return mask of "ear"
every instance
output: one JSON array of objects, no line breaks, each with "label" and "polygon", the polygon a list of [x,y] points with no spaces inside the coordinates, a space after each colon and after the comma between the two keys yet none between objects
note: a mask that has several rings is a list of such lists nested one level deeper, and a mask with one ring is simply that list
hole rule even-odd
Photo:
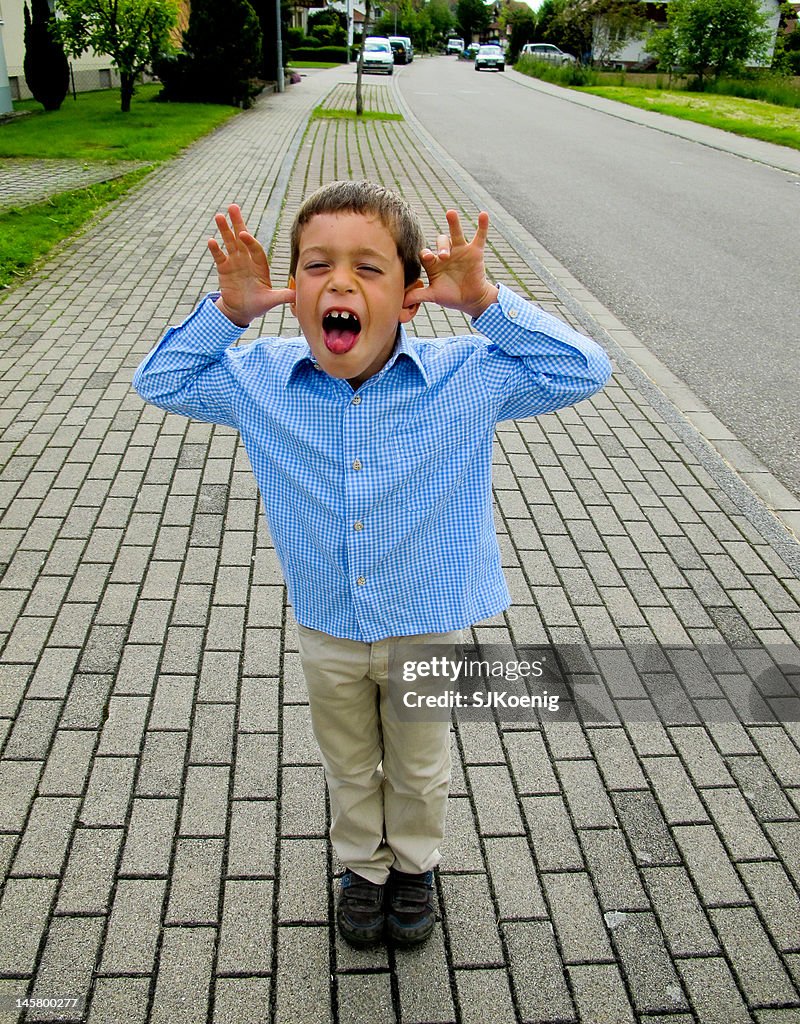
[{"label": "ear", "polygon": [[413,303],[413,292],[418,289],[426,287],[423,280],[419,278],[408,286],[405,291],[403,306],[399,318],[399,323],[408,323],[414,318],[420,307],[420,303]]},{"label": "ear", "polygon": [[[296,289],[296,282],[294,276],[290,275],[288,279],[287,288],[294,290]],[[290,309],[292,314],[296,316],[296,303],[290,303]]]}]

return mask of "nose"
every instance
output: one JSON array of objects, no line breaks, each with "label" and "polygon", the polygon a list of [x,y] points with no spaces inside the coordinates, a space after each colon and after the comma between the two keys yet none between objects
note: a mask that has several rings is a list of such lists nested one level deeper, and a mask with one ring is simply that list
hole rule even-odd
[{"label": "nose", "polygon": [[346,267],[337,264],[333,269],[330,277],[328,286],[330,291],[338,293],[346,293],[354,291],[352,276]]}]

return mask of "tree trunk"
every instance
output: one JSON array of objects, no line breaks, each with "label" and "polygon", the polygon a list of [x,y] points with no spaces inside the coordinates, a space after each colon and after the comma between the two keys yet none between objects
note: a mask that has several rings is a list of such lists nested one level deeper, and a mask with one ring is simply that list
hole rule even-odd
[{"label": "tree trunk", "polygon": [[134,91],[134,84],[135,76],[130,73],[121,72],[121,112],[129,112],[131,107],[131,102]]},{"label": "tree trunk", "polygon": [[366,0],[365,5],[365,14],[362,31],[362,38],[357,65],[356,98],[356,113],[359,118],[363,115],[362,77],[364,44],[367,37],[371,5],[371,0]]}]

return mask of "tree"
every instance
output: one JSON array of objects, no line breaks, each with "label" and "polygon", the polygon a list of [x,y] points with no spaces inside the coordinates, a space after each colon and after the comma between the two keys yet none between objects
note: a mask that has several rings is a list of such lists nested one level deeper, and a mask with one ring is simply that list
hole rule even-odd
[{"label": "tree", "polygon": [[169,48],[169,33],[177,21],[178,11],[177,0],[57,0],[56,12],[60,16],[57,24],[60,36],[68,53],[75,58],[89,49],[110,56],[120,75],[121,83],[121,111],[129,112],[136,79],[153,64],[160,54]]},{"label": "tree", "polygon": [[31,10],[24,4],[24,43],[25,47],[24,66],[24,78],[35,100],[41,103],[47,112],[59,109],[67,93],[69,85],[69,64],[60,40],[53,30],[51,12],[47,0],[31,0]]},{"label": "tree", "polygon": [[656,59],[659,71],[666,71],[668,75],[668,85],[672,84],[673,76],[680,71],[680,57],[675,34],[670,28],[652,30],[647,40],[645,50]]},{"label": "tree", "polygon": [[575,45],[574,39],[569,32],[568,27],[560,16],[568,0],[544,0],[536,15],[536,27],[535,38],[530,41],[551,43],[558,46],[565,51],[581,53],[581,47]]},{"label": "tree", "polygon": [[431,40],[432,44],[444,42],[447,35],[451,32],[454,22],[453,16],[447,0],[430,0],[424,7],[431,24]]},{"label": "tree", "polygon": [[325,8],[309,15],[308,20],[308,34],[318,39],[325,45],[346,45],[347,39],[347,21],[345,12],[336,10],[332,8]]},{"label": "tree", "polygon": [[587,21],[591,24],[591,44],[592,62],[601,66],[613,60],[630,39],[641,39],[646,33],[648,24],[646,16],[645,5],[637,0],[583,0],[581,6],[585,9]]},{"label": "tree", "polygon": [[204,102],[248,106],[257,89],[252,83],[261,72],[262,34],[258,17],[248,0],[226,0],[224,5],[217,0],[193,0],[187,28],[183,35],[183,52],[175,57],[159,63],[156,70],[164,86],[164,98],[171,100]]},{"label": "tree", "polygon": [[612,59],[622,48],[629,39],[643,36],[646,26],[645,8],[641,0],[547,0],[540,9],[537,19],[537,40],[554,43],[569,52],[578,54],[583,62],[604,63]]},{"label": "tree", "polygon": [[[768,16],[761,8],[759,0],[670,0],[667,10],[668,27],[665,31],[673,34],[678,63],[696,76],[698,89],[702,91],[708,74],[716,80],[725,75],[735,75],[749,63],[762,63],[768,59],[772,37],[768,24]],[[661,37],[656,44],[663,46],[667,42]]]},{"label": "tree", "polygon": [[515,63],[521,49],[526,43],[534,41],[536,29],[536,16],[531,9],[513,8],[507,17],[507,27],[511,28],[507,58],[510,64]]},{"label": "tree", "polygon": [[365,0],[365,9],[361,41],[357,63],[356,92],[356,113],[359,118],[363,115],[363,100],[362,85],[364,44],[369,34],[369,28],[371,13],[371,0]]},{"label": "tree", "polygon": [[456,8],[456,20],[466,45],[470,44],[474,34],[483,35],[488,28],[491,19],[492,11],[482,0],[458,0]]}]

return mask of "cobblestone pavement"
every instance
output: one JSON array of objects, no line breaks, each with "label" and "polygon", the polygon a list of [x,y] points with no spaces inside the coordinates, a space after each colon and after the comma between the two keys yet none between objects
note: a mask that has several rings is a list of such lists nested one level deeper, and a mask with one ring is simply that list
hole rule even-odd
[{"label": "cobblestone pavement", "polygon": [[[339,942],[332,925],[332,878],[339,869],[328,847],[324,780],[310,728],[292,618],[244,452],[232,431],[184,420],[144,406],[130,388],[132,371],[168,323],[178,322],[214,283],[204,244],[214,211],[237,199],[267,241],[275,228],[274,279],[288,272],[288,224],[304,192],[335,175],[374,177],[401,190],[414,204],[431,239],[451,205],[473,223],[478,209],[403,122],[304,121],[312,108],[353,83],[345,70],[312,73],[282,96],[270,96],[158,171],[0,305],[2,403],[0,501],[0,865],[0,1000],[2,1020],[248,1024],[449,1024],[536,1022],[795,1024],[800,1020],[800,736],[796,683],[792,646],[800,640],[800,581],[788,564],[797,548],[768,541],[624,361],[599,397],[557,415],[503,424],[496,435],[496,523],[515,606],[473,630],[477,641],[608,648],[603,673],[583,675],[585,721],[543,714],[539,721],[454,721],[449,835],[437,881],[442,920],[425,950],[356,952]],[[487,257],[490,273],[570,320],[576,317],[497,227]],[[459,315],[425,306],[413,325],[423,335],[464,329]],[[83,1009],[14,1011],[15,998],[79,997]],[[277,309],[253,329],[294,333],[292,316]],[[391,86],[369,84],[373,100],[392,106]]]},{"label": "cobblestone pavement", "polygon": [[115,178],[146,165],[136,161],[113,162],[109,161],[86,162],[75,160],[64,160],[13,158],[0,158],[0,209],[16,206],[23,206],[39,202],[54,194],[84,188],[97,183]]}]

